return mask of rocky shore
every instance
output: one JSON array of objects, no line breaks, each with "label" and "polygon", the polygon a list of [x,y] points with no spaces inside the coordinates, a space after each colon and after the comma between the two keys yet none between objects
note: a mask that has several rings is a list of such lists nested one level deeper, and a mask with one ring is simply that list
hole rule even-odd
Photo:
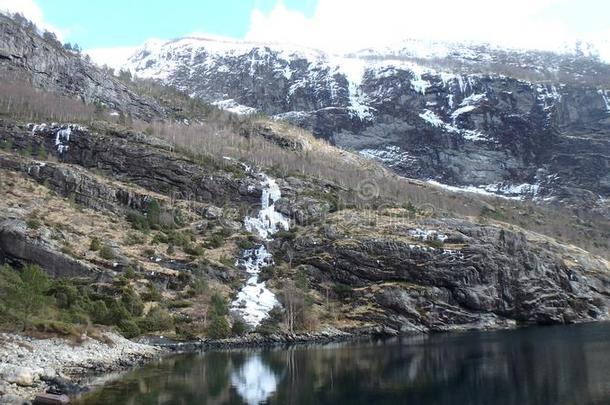
[{"label": "rocky shore", "polygon": [[389,336],[389,334],[377,328],[362,328],[355,330],[347,331],[343,331],[333,327],[327,327],[322,330],[316,332],[300,333],[280,333],[268,335],[263,335],[254,333],[243,336],[235,337],[224,339],[204,339],[192,341],[180,342],[167,338],[156,336],[149,336],[140,338],[137,342],[144,345],[159,347],[166,351],[173,352],[187,352],[191,351],[225,349],[244,348],[258,348],[288,345],[307,344],[321,344],[355,339],[379,335]]},{"label": "rocky shore", "polygon": [[81,343],[74,343],[60,338],[40,339],[11,334],[0,334],[0,404],[20,404],[34,398],[37,393],[41,393],[50,388],[54,388],[68,394],[73,394],[82,389],[79,384],[84,377],[93,373],[100,373],[129,368],[160,355],[164,350],[158,347],[130,341],[113,332],[105,332],[99,340],[84,336]]},{"label": "rocky shore", "polygon": [[119,370],[124,370],[142,364],[159,356],[175,353],[209,350],[256,347],[265,347],[300,344],[319,344],[356,339],[378,334],[384,334],[384,330],[372,329],[360,329],[347,332],[329,326],[321,331],[308,333],[263,335],[255,334],[219,340],[205,339],[196,341],[180,342],[161,336],[149,336],[141,338],[134,342],[112,332],[105,332],[103,342],[92,338],[84,338],[83,342],[77,343],[58,338],[40,339],[13,334],[0,334],[0,404],[18,404],[27,403],[38,394],[50,389],[70,395],[74,395],[86,390],[91,376],[104,374]]}]

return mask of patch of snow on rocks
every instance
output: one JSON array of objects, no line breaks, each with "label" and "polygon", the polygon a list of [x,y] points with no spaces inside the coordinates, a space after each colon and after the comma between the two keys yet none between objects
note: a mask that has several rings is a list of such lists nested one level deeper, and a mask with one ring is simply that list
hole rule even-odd
[{"label": "patch of snow on rocks", "polygon": [[421,118],[429,124],[434,127],[443,129],[447,131],[447,132],[460,134],[465,140],[474,141],[489,141],[486,135],[480,132],[475,130],[461,129],[455,126],[445,122],[434,112],[426,109],[423,113],[419,114],[420,119]]},{"label": "patch of snow on rocks", "polygon": [[604,102],[607,112],[610,113],[610,97],[608,96],[608,92],[603,90],[598,90],[598,94],[600,94]]},{"label": "patch of snow on rocks", "polygon": [[257,113],[257,109],[237,103],[234,99],[224,100],[211,103],[221,109],[240,115],[251,115]]},{"label": "patch of snow on rocks", "polygon": [[494,197],[498,197],[508,199],[520,200],[528,197],[535,198],[538,194],[540,185],[536,184],[522,183],[524,184],[516,184],[500,183],[485,185],[473,186],[475,185],[461,186],[452,186],[440,183],[433,180],[428,180],[427,183],[455,192],[463,192],[474,193]]},{"label": "patch of snow on rocks", "polygon": [[414,157],[407,152],[402,150],[399,146],[394,145],[384,146],[384,149],[375,149],[369,148],[360,150],[359,153],[363,156],[380,161],[387,165],[387,166],[392,167],[398,164],[403,163],[409,160],[414,160]]},{"label": "patch of snow on rocks", "polygon": [[426,110],[418,116],[427,122],[432,126],[437,127],[443,127],[445,126],[445,122],[432,111],[430,110]]},{"label": "patch of snow on rocks", "polygon": [[414,238],[424,241],[439,240],[437,241],[444,242],[447,238],[447,236],[439,231],[419,228],[414,228],[416,229],[409,230],[409,234]]},{"label": "patch of snow on rocks", "polygon": [[554,106],[557,102],[561,101],[561,95],[557,89],[555,85],[541,85],[536,86],[537,96],[538,100],[545,110],[547,110]]}]

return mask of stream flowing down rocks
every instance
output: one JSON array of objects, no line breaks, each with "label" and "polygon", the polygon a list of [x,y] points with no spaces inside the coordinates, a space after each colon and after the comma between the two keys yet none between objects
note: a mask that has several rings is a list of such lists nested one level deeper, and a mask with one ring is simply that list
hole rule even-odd
[{"label": "stream flowing down rocks", "polygon": [[232,312],[244,321],[249,327],[256,328],[268,315],[269,311],[280,304],[273,293],[266,286],[266,281],[259,281],[259,274],[262,269],[273,264],[273,260],[264,243],[272,240],[272,235],[281,229],[288,230],[290,225],[289,220],[283,215],[275,210],[275,202],[281,198],[281,191],[275,180],[263,173],[259,173],[262,188],[261,207],[256,217],[245,216],[244,225],[247,231],[257,234],[265,241],[251,249],[244,249],[241,258],[237,260],[236,265],[246,270],[249,275],[246,284],[239,292],[231,305]]}]

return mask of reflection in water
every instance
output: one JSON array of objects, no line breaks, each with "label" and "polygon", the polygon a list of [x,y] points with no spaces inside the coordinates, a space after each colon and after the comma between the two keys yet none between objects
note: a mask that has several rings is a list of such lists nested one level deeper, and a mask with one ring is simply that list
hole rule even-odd
[{"label": "reflection in water", "polygon": [[301,404],[482,404],[514,405],[543,404],[563,405],[574,404],[610,404],[610,324],[585,325],[541,328],[499,332],[446,334],[317,346],[299,346],[286,349],[221,351],[172,357],[134,371],[81,399],[81,404]]},{"label": "reflection in water", "polygon": [[272,370],[263,363],[259,354],[254,354],[248,358],[244,364],[237,370],[231,372],[231,383],[236,389],[239,394],[248,404],[253,405],[261,403],[271,396],[275,391],[278,384],[278,379]]}]

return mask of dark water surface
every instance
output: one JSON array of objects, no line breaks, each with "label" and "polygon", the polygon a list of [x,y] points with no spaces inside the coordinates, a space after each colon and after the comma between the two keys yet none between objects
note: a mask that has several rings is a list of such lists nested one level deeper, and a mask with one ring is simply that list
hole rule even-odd
[{"label": "dark water surface", "polygon": [[126,374],[82,398],[80,404],[256,404],[260,403],[275,404],[494,404],[610,404],[610,323],[521,329],[512,331],[460,333],[296,347],[276,349],[220,351],[166,358]]}]

